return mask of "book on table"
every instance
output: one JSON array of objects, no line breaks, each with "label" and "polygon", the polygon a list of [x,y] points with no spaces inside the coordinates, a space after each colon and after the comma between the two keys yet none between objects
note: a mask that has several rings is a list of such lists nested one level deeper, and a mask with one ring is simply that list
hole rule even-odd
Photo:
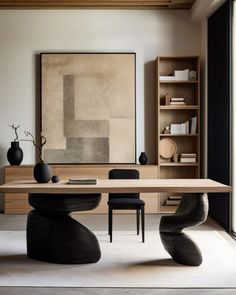
[{"label": "book on table", "polygon": [[98,181],[96,178],[70,178],[68,182],[68,184],[86,185],[96,185]]}]

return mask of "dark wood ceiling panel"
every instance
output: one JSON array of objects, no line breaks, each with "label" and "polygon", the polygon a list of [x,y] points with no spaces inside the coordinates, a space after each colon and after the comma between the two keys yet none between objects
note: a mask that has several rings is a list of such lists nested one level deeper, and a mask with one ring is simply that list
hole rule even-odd
[{"label": "dark wood ceiling panel", "polygon": [[91,8],[114,8],[119,9],[124,8],[128,8],[155,9],[190,9],[192,5],[195,0],[133,0],[80,0],[0,0],[0,9],[43,9],[68,9]]}]

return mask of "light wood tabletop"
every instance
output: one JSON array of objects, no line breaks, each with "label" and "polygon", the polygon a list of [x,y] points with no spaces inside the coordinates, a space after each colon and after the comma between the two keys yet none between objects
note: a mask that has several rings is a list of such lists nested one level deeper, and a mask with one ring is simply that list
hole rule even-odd
[{"label": "light wood tabletop", "polygon": [[137,179],[127,180],[115,179],[111,180],[103,179],[98,179],[97,185],[75,185],[67,184],[68,180],[63,180],[58,183],[52,183],[40,184],[31,180],[18,181],[10,182],[0,186],[0,192],[3,193],[66,193],[129,193],[133,192],[140,193],[165,192],[186,193],[208,193],[231,192],[231,187],[209,179]]}]

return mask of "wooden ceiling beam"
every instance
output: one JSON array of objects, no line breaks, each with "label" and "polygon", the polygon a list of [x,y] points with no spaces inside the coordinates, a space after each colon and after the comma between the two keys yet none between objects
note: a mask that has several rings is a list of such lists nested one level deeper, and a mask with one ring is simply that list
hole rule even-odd
[{"label": "wooden ceiling beam", "polygon": [[93,8],[118,8],[116,9],[125,8],[139,8],[162,9],[190,9],[194,1],[195,0],[132,0],[72,0],[0,0],[0,9],[66,9]]}]

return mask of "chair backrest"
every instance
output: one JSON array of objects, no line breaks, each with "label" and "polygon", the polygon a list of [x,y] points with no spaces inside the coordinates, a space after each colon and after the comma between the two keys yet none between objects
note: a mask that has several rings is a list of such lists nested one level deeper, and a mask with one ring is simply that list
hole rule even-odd
[{"label": "chair backrest", "polygon": [[[113,169],[109,171],[109,179],[139,179],[139,171],[134,169]],[[124,197],[127,198],[139,198],[139,193],[109,193],[109,199],[120,198]]]}]

